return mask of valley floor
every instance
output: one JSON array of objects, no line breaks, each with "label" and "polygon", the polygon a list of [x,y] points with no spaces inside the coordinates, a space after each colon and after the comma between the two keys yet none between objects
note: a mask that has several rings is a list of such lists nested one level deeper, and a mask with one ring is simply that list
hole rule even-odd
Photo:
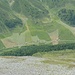
[{"label": "valley floor", "polygon": [[69,68],[67,66],[60,64],[52,64],[41,62],[47,59],[46,58],[42,58],[30,56],[25,56],[23,57],[0,57],[0,75],[75,75],[75,67]]}]

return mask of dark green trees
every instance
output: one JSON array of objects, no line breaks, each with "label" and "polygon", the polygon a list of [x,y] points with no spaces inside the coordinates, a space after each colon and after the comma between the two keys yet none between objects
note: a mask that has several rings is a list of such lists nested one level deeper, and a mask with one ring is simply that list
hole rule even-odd
[{"label": "dark green trees", "polygon": [[[15,47],[17,48],[11,48],[3,50],[5,49],[2,50],[4,51],[0,53],[1,57],[2,55],[5,56],[30,56],[38,52],[47,52],[54,51],[63,50],[67,50],[72,49],[70,50],[75,50],[75,43],[71,43],[69,44],[65,44],[51,45],[38,45],[40,46],[35,45],[27,46],[22,46],[21,48]],[[0,51],[2,51],[1,49]]]},{"label": "dark green trees", "polygon": [[5,25],[9,28],[15,28],[17,25],[22,26],[23,24],[21,20],[22,19],[16,18],[18,19],[13,19],[5,20]]},{"label": "dark green trees", "polygon": [[70,9],[61,9],[58,13],[59,18],[64,22],[70,25],[71,26],[75,26],[75,11]]}]

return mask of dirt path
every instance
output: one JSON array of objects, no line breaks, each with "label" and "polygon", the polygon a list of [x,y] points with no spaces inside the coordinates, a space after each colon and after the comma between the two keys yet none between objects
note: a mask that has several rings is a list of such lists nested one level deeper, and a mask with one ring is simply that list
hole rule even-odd
[{"label": "dirt path", "polygon": [[75,75],[75,68],[69,69],[66,67],[60,65],[56,65],[50,64],[41,63],[42,60],[46,60],[44,58],[30,57],[0,57],[0,75]]},{"label": "dirt path", "polygon": [[52,43],[53,45],[58,44],[59,40],[58,42],[59,38],[58,30],[53,31],[55,32],[49,33],[50,39],[51,37]]},{"label": "dirt path", "polygon": [[10,6],[12,6],[15,1],[13,0],[9,0],[11,1],[7,0]]}]

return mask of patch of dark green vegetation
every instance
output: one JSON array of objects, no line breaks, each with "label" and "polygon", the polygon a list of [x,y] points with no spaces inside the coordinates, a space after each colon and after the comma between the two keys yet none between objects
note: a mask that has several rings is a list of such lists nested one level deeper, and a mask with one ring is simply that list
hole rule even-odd
[{"label": "patch of dark green vegetation", "polygon": [[51,45],[38,45],[40,46],[35,45],[27,46],[22,46],[21,48],[15,47],[15,48],[1,49],[0,51],[0,55],[3,56],[30,56],[38,52],[47,52],[54,51],[65,50],[69,49],[68,50],[70,49],[75,50],[75,43],[71,43],[69,44],[65,44]]},{"label": "patch of dark green vegetation", "polygon": [[71,26],[74,26],[75,28],[75,10],[69,9],[61,9],[58,13],[59,18],[64,22]]},{"label": "patch of dark green vegetation", "polygon": [[5,20],[5,25],[9,28],[15,28],[17,26],[22,26],[23,24],[21,19],[17,18],[18,19],[13,19]]}]

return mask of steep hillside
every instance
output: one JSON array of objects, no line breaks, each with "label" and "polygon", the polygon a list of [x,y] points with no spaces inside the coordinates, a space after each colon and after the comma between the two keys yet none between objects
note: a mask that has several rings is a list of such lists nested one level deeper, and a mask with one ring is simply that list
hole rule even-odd
[{"label": "steep hillside", "polygon": [[55,45],[56,44],[71,43],[75,43],[75,0],[0,0],[0,39],[1,43],[0,41],[1,46],[0,48],[5,48],[3,47],[9,48],[18,46],[21,47],[21,46],[34,45],[51,44]]}]

